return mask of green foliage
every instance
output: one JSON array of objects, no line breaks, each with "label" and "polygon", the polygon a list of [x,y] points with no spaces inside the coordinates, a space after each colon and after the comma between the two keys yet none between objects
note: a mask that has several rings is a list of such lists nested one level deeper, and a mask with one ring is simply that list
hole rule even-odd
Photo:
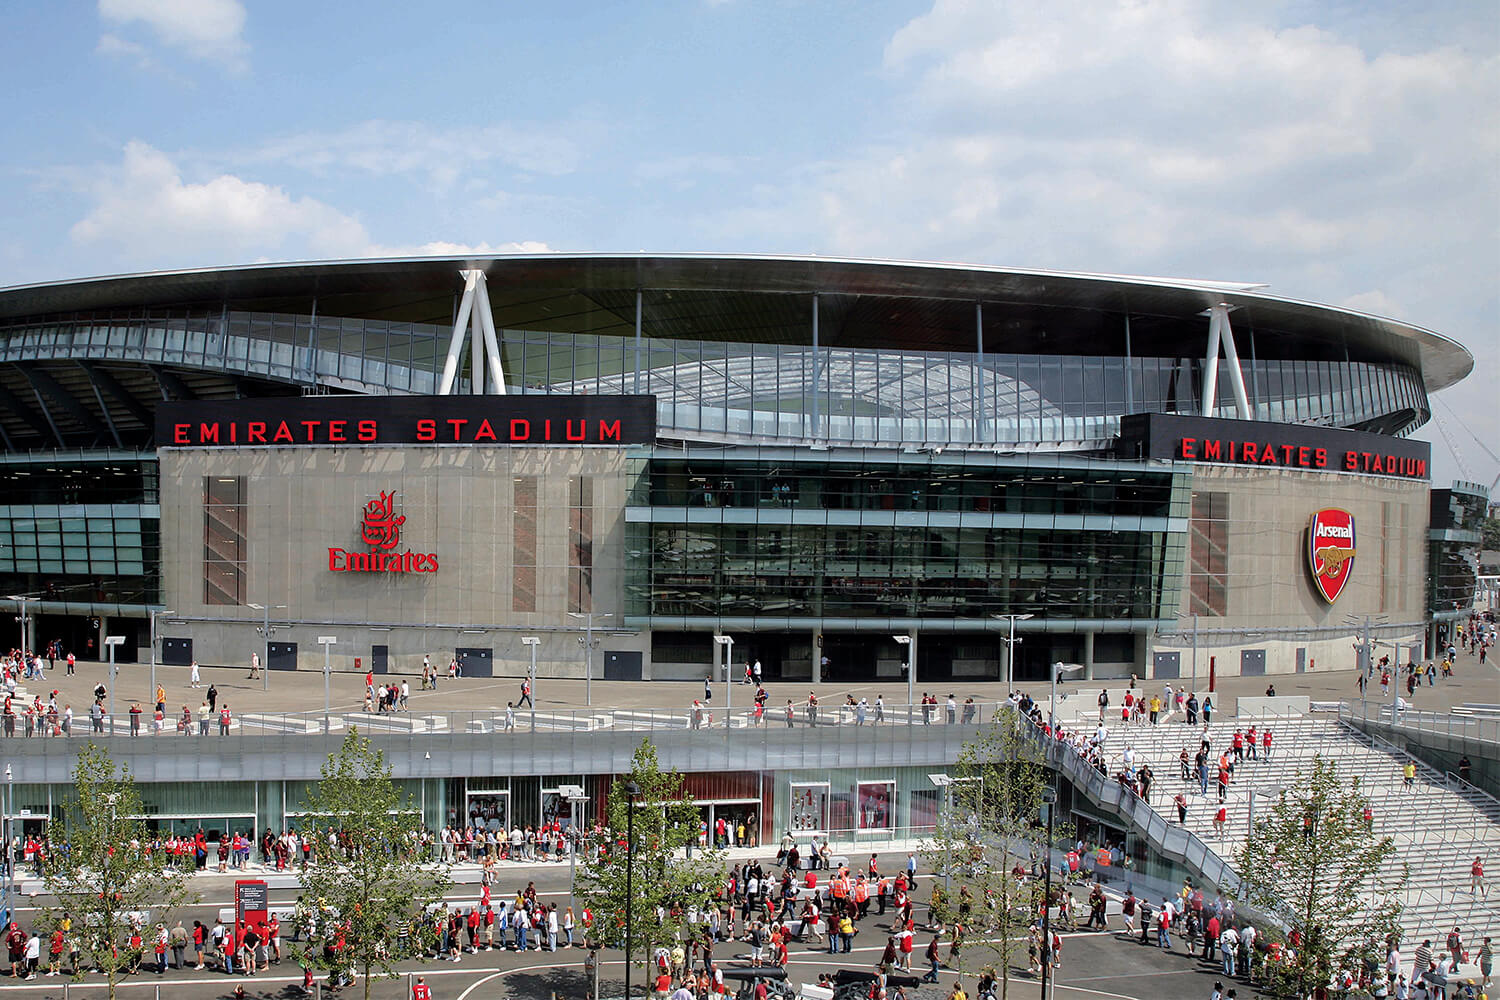
[{"label": "green foliage", "polygon": [[81,966],[73,978],[81,979],[85,968],[98,968],[106,975],[109,997],[114,998],[116,985],[132,958],[126,945],[136,922],[135,915],[149,911],[152,923],[140,929],[148,949],[157,922],[168,923],[171,910],[197,900],[190,887],[191,861],[179,868],[165,852],[147,849],[151,836],[145,824],[141,799],[127,765],[117,766],[105,749],[91,742],[80,750],[73,775],[74,794],[65,801],[60,821],[52,829],[52,843],[67,850],[55,850],[43,865],[47,893],[57,902],[43,911],[41,925],[55,929],[66,917],[72,921],[69,933],[79,946]]},{"label": "green foliage", "polygon": [[1500,517],[1492,513],[1482,523],[1482,547],[1487,550],[1500,550]]},{"label": "green foliage", "polygon": [[[1254,828],[1235,856],[1238,870],[1247,883],[1250,902],[1263,911],[1276,914],[1304,938],[1291,959],[1268,970],[1279,990],[1305,996],[1315,984],[1328,982],[1334,971],[1368,956],[1380,960],[1384,955],[1384,942],[1397,932],[1398,896],[1408,877],[1405,863],[1398,860],[1391,837],[1376,837],[1362,818],[1369,799],[1358,791],[1358,777],[1349,782],[1340,778],[1334,763],[1315,755],[1310,769],[1292,777],[1272,808],[1256,817]],[[1288,935],[1273,927],[1270,938],[1285,941]]]},{"label": "green foliage", "polygon": [[950,889],[946,893],[934,890],[933,918],[948,927],[957,922],[963,924],[963,939],[972,944],[960,952],[961,962],[968,962],[971,952],[989,953],[995,960],[1002,998],[1007,996],[1013,956],[1024,950],[1026,931],[1035,908],[1035,889],[1017,883],[1011,873],[1019,847],[1041,836],[1033,825],[1041,806],[1041,792],[1050,780],[1039,749],[1022,730],[1018,713],[1008,705],[997,712],[990,725],[965,744],[950,774],[954,782],[946,788],[947,806],[940,813],[934,840],[936,870],[947,873]]},{"label": "green foliage", "polygon": [[[579,893],[595,917],[591,938],[614,947],[624,944],[627,911],[630,917],[632,957],[642,962],[656,946],[672,942],[686,930],[686,903],[701,898],[724,877],[722,851],[694,849],[692,858],[686,857],[686,848],[697,843],[699,813],[691,797],[684,792],[681,774],[660,769],[655,746],[646,738],[634,753],[631,771],[612,782],[607,803],[608,829],[591,843],[578,872]],[[629,853],[624,846],[633,811],[634,844]],[[632,781],[640,788],[632,800],[626,789]],[[631,877],[627,892],[627,866]],[[658,921],[658,908],[665,916]]]},{"label": "green foliage", "polygon": [[[371,971],[391,975],[398,960],[423,957],[418,931],[427,906],[440,902],[451,881],[448,868],[418,853],[423,817],[397,787],[381,751],[351,726],[342,745],[323,766],[319,784],[309,791],[304,809],[323,823],[316,862],[304,875],[305,896],[318,915],[301,958],[314,967],[340,971],[359,970],[364,977],[364,997],[369,998]],[[324,945],[342,939],[342,953],[325,956]],[[330,829],[339,846],[330,846]]]}]

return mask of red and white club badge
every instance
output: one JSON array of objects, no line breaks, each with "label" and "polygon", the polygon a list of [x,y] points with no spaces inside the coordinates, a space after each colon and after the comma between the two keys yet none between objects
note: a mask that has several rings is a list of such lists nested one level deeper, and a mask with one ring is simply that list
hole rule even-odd
[{"label": "red and white club badge", "polygon": [[1341,509],[1330,508],[1317,511],[1311,518],[1308,531],[1308,565],[1315,587],[1327,603],[1331,604],[1336,601],[1351,576],[1356,553],[1355,525],[1352,513]]}]

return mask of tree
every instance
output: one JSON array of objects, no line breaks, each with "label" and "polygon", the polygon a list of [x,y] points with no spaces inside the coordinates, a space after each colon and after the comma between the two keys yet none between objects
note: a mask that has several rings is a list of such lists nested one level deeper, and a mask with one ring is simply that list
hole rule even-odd
[{"label": "tree", "polygon": [[421,855],[422,814],[394,783],[382,752],[352,726],[342,745],[322,767],[320,782],[306,794],[305,810],[329,826],[329,836],[319,842],[317,860],[304,874],[305,897],[318,902],[308,943],[300,957],[309,965],[339,973],[358,968],[364,979],[364,998],[370,998],[370,973],[392,974],[397,960],[423,957],[422,926],[427,909],[440,902],[451,881],[448,868]]},{"label": "tree", "polygon": [[[964,745],[951,772],[934,837],[937,871],[947,873],[950,890],[937,894],[932,917],[943,925],[962,924],[964,941],[972,942],[971,948],[992,954],[997,962],[1002,1000],[1007,996],[1013,957],[1021,951],[1035,909],[1035,889],[1022,886],[1012,875],[1014,849],[1034,838],[1034,822],[1041,804],[1041,790],[1050,780],[1039,749],[1023,730],[1020,717],[1013,707],[1004,706],[996,713],[990,725]],[[960,950],[960,963],[970,951]]]},{"label": "tree", "polygon": [[1315,755],[1310,769],[1293,777],[1266,814],[1257,816],[1249,835],[1236,854],[1237,867],[1253,905],[1284,920],[1287,928],[1271,928],[1271,939],[1286,942],[1295,930],[1302,940],[1288,959],[1267,969],[1270,979],[1283,991],[1306,997],[1314,985],[1327,982],[1337,968],[1372,957],[1378,962],[1384,955],[1383,944],[1397,931],[1398,899],[1408,875],[1405,863],[1398,860],[1391,837],[1376,837],[1363,818],[1369,799],[1358,790],[1359,779],[1341,781],[1334,763]]},{"label": "tree", "polygon": [[[657,946],[675,943],[678,934],[686,931],[686,902],[703,899],[723,876],[722,852],[716,849],[694,850],[689,858],[687,848],[698,845],[699,813],[678,772],[661,770],[654,744],[646,738],[634,752],[631,771],[612,782],[607,802],[608,828],[590,841],[588,856],[577,873],[582,897],[596,920],[590,937],[612,946],[624,944],[627,914],[630,920],[632,956],[645,960]],[[625,844],[633,810],[634,843]],[[633,798],[626,790],[632,781],[640,790]],[[627,865],[631,874],[631,891],[627,892]]]},{"label": "tree", "polygon": [[148,913],[164,924],[173,909],[197,900],[190,887],[191,864],[180,866],[162,850],[151,850],[152,835],[146,827],[141,799],[127,765],[117,765],[106,751],[91,741],[80,750],[73,775],[73,794],[64,801],[62,815],[51,833],[52,851],[42,864],[46,891],[57,903],[43,911],[42,926],[57,929],[67,917],[81,956],[73,979],[80,980],[87,969],[98,968],[106,977],[109,997],[113,1000],[118,981],[134,959],[126,941],[133,931],[139,931],[148,950],[152,943],[152,927],[142,926],[141,914]]}]

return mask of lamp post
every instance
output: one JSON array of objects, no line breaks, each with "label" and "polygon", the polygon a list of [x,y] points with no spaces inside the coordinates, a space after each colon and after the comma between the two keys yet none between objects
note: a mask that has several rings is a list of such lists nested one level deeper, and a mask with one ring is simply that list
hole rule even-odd
[{"label": "lamp post", "polygon": [[4,926],[9,926],[11,913],[14,907],[14,852],[12,848],[12,816],[14,811],[13,792],[13,773],[11,765],[7,763],[4,771],[6,782],[7,794],[3,827],[4,835],[5,881]]},{"label": "lamp post", "polygon": [[1044,848],[1043,855],[1045,866],[1044,889],[1044,899],[1042,915],[1042,927],[1043,933],[1041,994],[1042,1000],[1047,1000],[1052,979],[1051,974],[1052,944],[1050,930],[1050,917],[1051,901],[1050,892],[1054,813],[1058,796],[1055,786],[1049,786],[1042,789],[1041,799],[1047,810],[1046,832],[1047,842]]},{"label": "lamp post", "polygon": [[1049,708],[1049,727],[1055,731],[1055,711],[1057,679],[1063,668],[1063,663],[1059,661],[1052,664],[1050,683]]},{"label": "lamp post", "polygon": [[330,676],[331,672],[330,657],[331,647],[337,641],[335,636],[319,636],[317,642],[324,647],[325,661],[324,668],[325,694],[324,733],[331,732],[330,714],[331,710]]},{"label": "lamp post", "polygon": [[[585,635],[582,639],[585,650],[585,659],[586,705],[592,707],[591,695],[592,663],[593,639],[592,640],[593,623],[596,612],[572,612],[568,613],[571,618],[585,620]],[[604,612],[596,615],[601,618],[613,618],[613,613]]]},{"label": "lamp post", "polygon": [[246,606],[265,612],[262,629],[263,641],[262,667],[263,691],[269,691],[269,645],[272,634],[272,627],[270,623],[270,610],[274,609],[281,610],[287,609],[287,605],[277,605],[273,606],[251,603]]},{"label": "lamp post", "polygon": [[530,668],[528,678],[528,696],[530,712],[530,725],[533,733],[535,729],[535,709],[536,689],[535,691],[537,649],[541,640],[539,636],[523,636],[520,640],[524,646],[530,647]]},{"label": "lamp post", "polygon": [[625,938],[625,999],[630,999],[633,924],[632,917],[634,907],[633,886],[633,855],[634,851],[633,822],[635,798],[641,794],[641,787],[635,781],[627,781],[622,787],[627,797],[627,847]]},{"label": "lamp post", "polygon": [[899,634],[892,637],[897,643],[903,647],[903,654],[908,683],[908,696],[907,703],[908,725],[912,720],[912,707],[915,702],[915,675],[917,668],[917,636],[915,632],[908,634]]},{"label": "lamp post", "polygon": [[156,624],[158,616],[175,613],[169,610],[150,610],[148,613],[150,618],[148,635],[151,648],[150,653],[150,673],[152,698],[155,699],[156,683],[157,649]]},{"label": "lamp post", "polygon": [[40,599],[21,595],[8,595],[7,599],[16,601],[19,609],[18,620],[21,630],[21,649],[23,656],[32,651],[32,646],[28,636],[28,629],[29,619],[26,609],[26,604],[40,601]]},{"label": "lamp post", "polygon": [[726,729],[731,728],[731,712],[732,686],[731,675],[733,659],[732,653],[734,642],[733,636],[715,634],[713,638],[715,643],[725,648],[724,657],[725,703]]},{"label": "lamp post", "polygon": [[1005,677],[1007,692],[1009,692],[1014,682],[1014,656],[1015,646],[1024,640],[1015,636],[1016,621],[1027,620],[1034,618],[1034,613],[1023,613],[1021,614],[997,614],[993,616],[997,619],[1009,619],[1009,637],[1005,640],[1007,644],[1007,655]]},{"label": "lamp post", "polygon": [[125,641],[125,636],[106,636],[103,641],[108,651],[109,672],[110,680],[109,686],[110,702],[109,718],[110,722],[110,734],[113,735],[115,717],[114,708],[116,672],[116,648]]}]

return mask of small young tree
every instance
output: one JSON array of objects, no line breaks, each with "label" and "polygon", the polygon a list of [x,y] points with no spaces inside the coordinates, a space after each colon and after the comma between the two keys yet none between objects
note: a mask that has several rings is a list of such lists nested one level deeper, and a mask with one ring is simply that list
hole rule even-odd
[{"label": "small young tree", "polygon": [[[936,894],[933,918],[945,925],[961,924],[963,937],[975,951],[994,956],[1002,1000],[1007,997],[1013,957],[1024,949],[1026,932],[1035,909],[1032,893],[1011,875],[1017,848],[1034,837],[1033,825],[1041,804],[1041,793],[1049,778],[1039,749],[1021,728],[1017,711],[1007,705],[997,712],[991,723],[962,748],[947,785],[934,837],[937,871],[946,873],[949,891]],[[960,968],[970,952],[960,950]]]},{"label": "small young tree", "polygon": [[[1337,967],[1369,958],[1380,959],[1379,946],[1397,931],[1398,899],[1409,875],[1405,863],[1397,859],[1392,838],[1375,836],[1363,819],[1369,799],[1358,791],[1358,779],[1341,780],[1334,763],[1315,755],[1310,770],[1295,775],[1266,814],[1257,816],[1250,834],[1237,852],[1236,863],[1252,904],[1285,920],[1301,939],[1289,960],[1267,969],[1278,989],[1306,997],[1315,985],[1328,982]],[[1272,939],[1286,940],[1288,936],[1273,927]]]},{"label": "small young tree", "polygon": [[164,923],[173,909],[197,900],[190,888],[190,869],[176,866],[164,851],[148,849],[151,836],[145,824],[141,799],[127,765],[116,765],[106,750],[91,742],[80,750],[73,775],[73,794],[66,799],[60,819],[51,831],[51,842],[58,847],[43,862],[45,890],[56,902],[44,910],[41,925],[55,928],[68,918],[81,956],[73,979],[81,979],[86,969],[97,968],[105,974],[109,998],[113,1000],[118,982],[132,960],[126,939],[138,929],[148,945],[154,928],[142,925],[142,913]]},{"label": "small young tree", "polygon": [[[591,936],[606,946],[624,946],[628,912],[633,960],[645,960],[658,945],[670,945],[686,929],[684,901],[704,898],[723,877],[723,853],[715,849],[695,850],[689,859],[686,848],[697,845],[700,814],[690,795],[684,793],[682,776],[678,772],[661,770],[653,743],[646,738],[634,753],[631,771],[612,782],[607,802],[608,829],[591,843],[590,857],[578,870],[579,891],[596,922]],[[626,845],[627,830],[633,829],[633,844]]]},{"label": "small young tree", "polygon": [[319,844],[317,862],[304,873],[305,896],[318,901],[323,910],[300,958],[311,966],[337,972],[358,969],[363,976],[365,1000],[370,997],[371,973],[392,974],[398,960],[423,957],[419,932],[428,906],[441,900],[451,882],[449,868],[419,853],[423,822],[419,809],[397,788],[381,751],[351,726],[342,745],[323,766],[321,780],[306,796],[305,810],[332,828],[337,847],[328,839]]}]

